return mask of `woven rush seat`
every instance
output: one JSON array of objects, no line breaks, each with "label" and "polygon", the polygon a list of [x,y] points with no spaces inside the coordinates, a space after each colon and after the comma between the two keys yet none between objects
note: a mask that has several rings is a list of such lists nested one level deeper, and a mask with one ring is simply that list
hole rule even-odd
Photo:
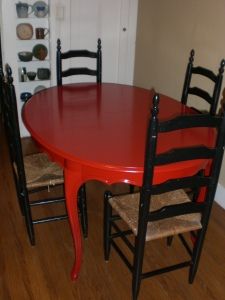
[{"label": "woven rush seat", "polygon": [[49,160],[48,156],[44,153],[39,153],[30,155],[24,157],[24,164],[26,177],[27,187],[29,190],[35,188],[46,186],[52,186],[56,185],[61,184],[64,182],[63,171],[56,163]]},{"label": "woven rush seat", "polygon": [[[202,227],[200,222],[201,214],[199,213],[194,213],[160,220],[148,223],[147,227],[146,240],[147,241],[170,236],[177,234],[199,229]],[[140,193],[133,193],[135,194],[130,194],[115,196],[109,199],[110,204],[113,208],[127,224],[133,232],[135,236],[137,236],[138,224],[139,201],[140,197]],[[151,199],[151,211],[154,211],[168,205],[178,204],[187,202],[191,202],[189,198],[185,191],[181,189],[174,191],[152,196]]]}]

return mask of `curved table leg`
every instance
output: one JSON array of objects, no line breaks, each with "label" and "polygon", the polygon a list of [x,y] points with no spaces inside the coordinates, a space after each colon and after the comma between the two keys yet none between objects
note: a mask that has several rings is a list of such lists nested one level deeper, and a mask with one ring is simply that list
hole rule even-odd
[{"label": "curved table leg", "polygon": [[81,239],[80,226],[78,214],[78,210],[77,195],[80,185],[80,177],[76,178],[76,173],[72,171],[65,168],[64,172],[65,184],[64,182],[65,188],[65,193],[67,210],[73,239],[74,246],[75,260],[71,273],[71,278],[72,280],[76,280],[79,274],[80,269],[81,265],[82,255],[82,250]]}]

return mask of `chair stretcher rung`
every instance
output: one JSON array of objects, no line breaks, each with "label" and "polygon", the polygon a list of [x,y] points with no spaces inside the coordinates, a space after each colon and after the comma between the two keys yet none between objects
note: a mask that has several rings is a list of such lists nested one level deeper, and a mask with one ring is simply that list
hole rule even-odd
[{"label": "chair stretcher rung", "polygon": [[53,221],[57,221],[66,219],[69,217],[66,215],[57,215],[59,216],[49,217],[44,218],[33,220],[32,223],[35,224],[39,224]]},{"label": "chair stretcher rung", "polygon": [[113,240],[112,241],[112,245],[113,247],[119,255],[124,262],[131,272],[133,271],[133,267],[132,266],[126,257],[121,250]]},{"label": "chair stretcher rung", "polygon": [[126,235],[132,234],[132,231],[130,230],[125,231],[121,231],[119,227],[113,222],[112,223],[113,228],[116,230],[116,233],[112,234],[110,237],[112,240],[115,236],[115,238],[120,237],[131,251],[134,252],[134,247],[131,243],[127,238]]},{"label": "chair stretcher rung", "polygon": [[182,235],[183,234],[178,234],[179,237],[182,243],[186,249],[189,255],[192,257],[192,251],[185,239]]},{"label": "chair stretcher rung", "polygon": [[169,272],[177,269],[186,267],[190,266],[191,262],[192,261],[185,261],[185,262],[173,265],[163,268],[162,268],[148,272],[144,273],[141,275],[142,279],[148,278],[154,276],[167,272]]},{"label": "chair stretcher rung", "polygon": [[30,206],[35,206],[48,204],[57,203],[64,202],[65,200],[65,198],[60,197],[58,198],[43,199],[30,202]]}]

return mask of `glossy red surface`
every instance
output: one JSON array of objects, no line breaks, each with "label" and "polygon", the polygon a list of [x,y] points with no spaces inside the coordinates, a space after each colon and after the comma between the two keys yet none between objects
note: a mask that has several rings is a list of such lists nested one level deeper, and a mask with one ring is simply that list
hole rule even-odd
[{"label": "glossy red surface", "polygon": [[[122,182],[129,182],[140,186],[142,182],[146,128],[152,105],[153,92],[145,89],[124,85],[105,83],[101,85],[84,83],[80,84],[66,85],[62,87],[53,87],[42,91],[34,95],[26,104],[23,111],[23,119],[26,126],[32,136],[44,150],[48,152],[53,159],[57,161],[64,167],[65,177],[65,185],[67,206],[76,252],[76,261],[72,273],[72,279],[76,278],[79,272],[81,261],[81,246],[79,224],[76,199],[74,198],[80,185],[87,180],[96,179],[107,183]],[[213,130],[197,129],[181,130],[159,135],[157,152],[159,153],[175,147],[204,144],[209,145],[214,142],[214,134]],[[179,163],[157,168],[154,175],[154,182],[158,183],[173,177],[191,175],[207,165],[207,161],[191,161],[185,164]],[[160,94],[159,120],[166,120],[179,115],[192,113],[191,109],[184,106],[179,102]]]},{"label": "glossy red surface", "polygon": [[[52,152],[64,158],[90,166],[105,169],[111,169],[123,171],[142,171],[143,165],[146,128],[152,103],[152,97],[153,93],[146,89],[136,88],[124,85],[112,84],[102,84],[102,86],[94,84],[77,84],[75,85],[69,85],[59,88],[54,87],[40,92],[33,96],[31,101],[27,103],[23,113],[23,119],[27,128],[36,140]],[[175,131],[171,134],[163,134],[159,139],[158,153],[164,151],[172,147],[186,146],[195,144],[204,143],[208,144],[211,132],[195,130],[184,131]],[[161,95],[159,110],[159,116],[160,120],[168,119],[181,114],[190,112],[186,109],[178,102],[165,96]]]}]

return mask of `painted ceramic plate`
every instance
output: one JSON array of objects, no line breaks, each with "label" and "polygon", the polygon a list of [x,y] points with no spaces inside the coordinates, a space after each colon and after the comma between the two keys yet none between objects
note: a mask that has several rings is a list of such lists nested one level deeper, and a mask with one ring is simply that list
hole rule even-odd
[{"label": "painted ceramic plate", "polygon": [[46,46],[42,44],[38,44],[34,46],[32,51],[33,53],[33,55],[36,59],[41,60],[45,60],[45,58],[46,58],[48,54],[48,50]]},{"label": "painted ceramic plate", "polygon": [[48,13],[48,5],[43,1],[38,1],[34,3],[32,7],[33,9],[34,14],[35,16],[40,18],[45,17]]},{"label": "painted ceramic plate", "polygon": [[22,24],[18,24],[16,28],[17,37],[22,40],[28,40],[32,38],[33,34],[33,28],[31,24],[27,23],[20,23]]},{"label": "painted ceramic plate", "polygon": [[46,89],[46,87],[42,85],[37,86],[34,90],[34,94],[42,90]]}]

